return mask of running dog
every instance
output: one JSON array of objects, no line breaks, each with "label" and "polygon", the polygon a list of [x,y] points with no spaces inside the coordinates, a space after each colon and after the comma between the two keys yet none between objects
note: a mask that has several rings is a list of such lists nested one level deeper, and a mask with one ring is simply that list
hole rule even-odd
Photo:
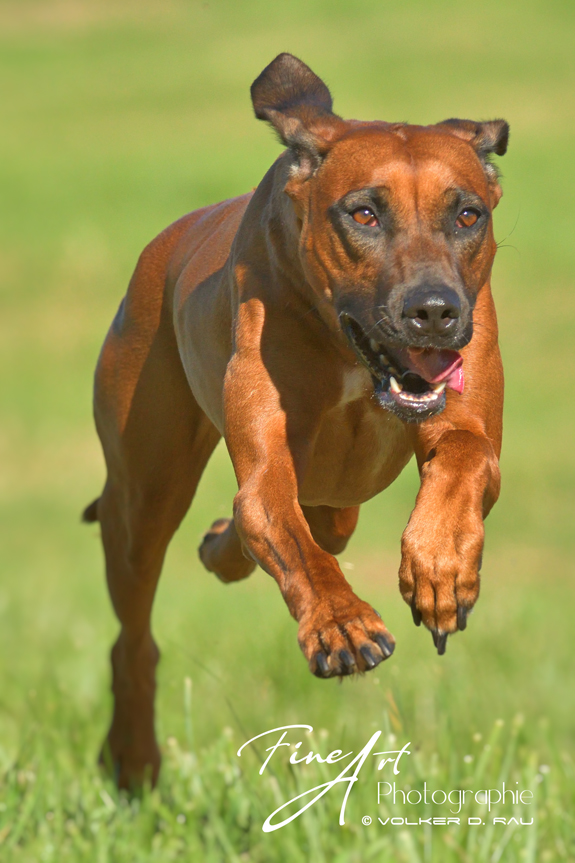
[{"label": "running dog", "polygon": [[99,357],[95,383],[95,417],[106,460],[107,478],[102,496],[85,510],[85,521],[100,521],[110,595],[122,630],[112,650],[114,717],[101,758],[112,766],[121,788],[140,783],[148,770],[155,782],[161,761],[154,731],[155,668],[159,654],[149,626],[153,599],[168,543],[188,510],[203,471],[219,439],[224,436],[238,482],[232,518],[215,521],[198,550],[204,566],[226,583],[245,579],[258,565],[274,578],[299,628],[298,641],[311,671],[321,679],[365,672],[392,655],[395,641],[378,613],[352,591],[336,560],[356,527],[360,505],[390,485],[415,453],[422,483],[402,541],[400,590],[415,619],[431,631],[438,653],[444,653],[447,635],[463,629],[478,595],[485,519],[499,494],[503,379],[490,277],[495,250],[491,213],[502,195],[491,154],[504,155],[508,143],[508,123],[450,119],[431,126],[345,120],[333,113],[329,89],[303,62],[284,52],[263,71],[250,88],[256,117],[271,124],[286,147],[254,192],[192,212],[167,228],[143,252]]}]

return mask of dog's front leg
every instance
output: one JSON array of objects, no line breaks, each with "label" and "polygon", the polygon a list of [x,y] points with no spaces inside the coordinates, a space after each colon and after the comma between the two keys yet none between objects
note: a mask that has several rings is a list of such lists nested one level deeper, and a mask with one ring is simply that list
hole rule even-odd
[{"label": "dog's front leg", "polygon": [[492,440],[481,432],[439,425],[426,428],[423,424],[417,431],[415,448],[420,466],[421,484],[414,509],[402,538],[402,562],[400,570],[400,588],[404,599],[411,607],[415,623],[419,625],[422,621],[431,631],[439,654],[445,651],[447,634],[466,628],[467,616],[477,599],[484,535],[483,520],[498,497],[500,480],[497,455]]},{"label": "dog's front leg", "polygon": [[240,352],[231,360],[225,384],[226,439],[240,487],[234,502],[234,522],[244,547],[258,564],[275,579],[290,611],[299,624],[298,641],[313,673],[320,677],[340,676],[369,670],[391,655],[396,644],[375,609],[355,595],[342,573],[335,558],[320,548],[314,540],[298,499],[298,490],[321,412],[321,397],[310,397],[309,387],[302,386],[302,395],[294,378],[291,389],[283,391],[281,398],[274,382],[255,351],[244,355]]}]

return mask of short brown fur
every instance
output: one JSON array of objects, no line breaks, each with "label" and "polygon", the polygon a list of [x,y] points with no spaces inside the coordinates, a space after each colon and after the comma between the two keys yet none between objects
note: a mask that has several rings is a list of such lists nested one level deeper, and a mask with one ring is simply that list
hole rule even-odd
[{"label": "short brown fur", "polygon": [[[460,627],[478,597],[484,519],[498,497],[503,379],[489,278],[495,250],[491,221],[472,256],[458,259],[465,288],[472,298],[475,335],[462,349],[467,385],[462,395],[450,391],[444,412],[418,423],[406,423],[377,404],[370,379],[342,330],[338,311],[344,296],[368,312],[381,305],[385,284],[398,284],[426,266],[452,267],[445,245],[426,227],[445,188],[456,183],[472,190],[491,212],[501,195],[496,176],[486,159],[502,142],[489,145],[487,125],[458,121],[427,127],[345,121],[333,114],[328,90],[301,62],[281,54],[253,85],[256,115],[273,123],[287,147],[253,193],[190,213],[166,229],[144,251],[102,349],[95,378],[95,417],[106,460],[107,478],[101,497],[87,508],[84,519],[101,523],[109,590],[122,630],[112,651],[114,714],[102,759],[113,767],[119,786],[129,787],[159,773],[160,755],[154,732],[154,673],[159,654],[149,629],[152,603],[167,546],[189,507],[203,471],[219,439],[224,435],[239,483],[232,518],[215,521],[199,549],[204,565],[226,583],[246,578],[258,564],[275,579],[291,613],[299,624],[298,641],[312,672],[324,677],[366,671],[390,655],[395,642],[379,615],[353,592],[336,560],[356,527],[360,504],[387,488],[415,453],[422,484],[403,538],[400,589],[418,624],[422,620],[439,644]],[[385,262],[339,244],[326,213],[349,191],[379,184],[389,189],[397,226]],[[282,86],[291,92],[282,103]]]}]

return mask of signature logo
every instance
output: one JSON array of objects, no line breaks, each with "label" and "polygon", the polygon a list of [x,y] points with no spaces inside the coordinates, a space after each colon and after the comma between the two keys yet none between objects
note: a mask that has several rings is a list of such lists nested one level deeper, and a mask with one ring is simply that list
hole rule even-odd
[{"label": "signature logo", "polygon": [[[289,764],[296,765],[303,763],[310,764],[315,760],[319,763],[334,764],[350,759],[334,779],[316,786],[300,794],[278,807],[266,820],[262,828],[263,832],[272,832],[285,826],[294,820],[313,805],[333,788],[339,785],[347,786],[340,811],[339,823],[342,827],[345,823],[345,811],[350,792],[369,756],[381,758],[376,768],[380,772],[388,763],[396,776],[400,773],[399,764],[403,755],[410,755],[409,742],[399,750],[383,751],[374,751],[383,731],[376,731],[357,755],[352,751],[345,753],[338,749],[332,751],[324,758],[320,755],[311,751],[301,758],[300,748],[303,741],[291,742],[285,739],[290,731],[301,729],[312,732],[314,727],[304,724],[282,726],[266,731],[245,742],[236,753],[240,758],[243,750],[255,741],[273,734],[280,734],[276,742],[265,750],[269,753],[258,773],[262,775],[275,753],[283,747],[295,748],[289,759]],[[281,821],[274,823],[273,819],[297,801],[302,801],[300,808]]]}]

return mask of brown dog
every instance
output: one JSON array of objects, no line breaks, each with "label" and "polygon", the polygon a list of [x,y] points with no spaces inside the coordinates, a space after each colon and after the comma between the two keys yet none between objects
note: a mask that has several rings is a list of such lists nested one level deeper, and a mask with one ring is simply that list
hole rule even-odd
[{"label": "brown dog", "polygon": [[170,226],[145,249],[105,342],[95,375],[95,417],[109,472],[102,496],[85,510],[85,520],[101,522],[109,589],[122,630],[112,652],[115,709],[104,755],[111,760],[121,787],[140,781],[148,768],[156,779],[161,760],[154,734],[153,702],[158,651],[149,629],[152,604],[167,545],[188,509],[206,462],[223,434],[239,481],[232,519],[215,521],[199,551],[204,565],[226,583],[246,578],[258,564],[274,577],[299,628],[299,643],[313,673],[326,678],[370,670],[394,651],[394,640],[377,612],[353,593],[336,560],[356,526],[360,505],[391,484],[415,452],[422,484],[403,539],[400,588],[418,626],[423,619],[442,654],[449,634],[462,629],[477,598],[485,518],[498,496],[503,379],[489,279],[495,252],[491,213],[502,194],[489,155],[506,153],[508,124],[449,120],[432,127],[344,120],[333,113],[329,89],[300,60],[282,53],[251,86],[256,116],[273,124],[286,148],[253,193],[193,212]]}]

